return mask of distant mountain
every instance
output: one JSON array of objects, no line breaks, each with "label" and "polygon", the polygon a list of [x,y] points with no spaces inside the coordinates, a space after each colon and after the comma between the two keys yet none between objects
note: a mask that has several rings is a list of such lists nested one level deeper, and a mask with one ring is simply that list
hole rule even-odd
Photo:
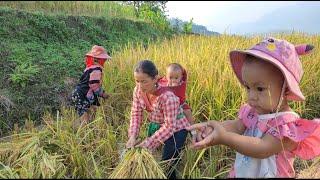
[{"label": "distant mountain", "polygon": [[[212,31],[209,31],[205,26],[201,25],[200,25],[193,23],[192,26],[192,31],[194,34],[211,35],[220,35],[220,33]],[[174,28],[175,28],[179,31],[182,32],[183,30],[183,25],[189,22],[185,21],[184,21],[177,18],[170,18],[169,21],[170,21],[170,25]]]},{"label": "distant mountain", "polygon": [[296,31],[308,33],[312,34],[319,33],[320,35],[320,2],[302,2],[295,5],[290,5],[283,7],[277,9],[272,12],[265,15],[255,22],[251,23],[246,23],[230,26],[231,33],[242,34],[254,34],[258,33],[281,32],[287,32]]}]

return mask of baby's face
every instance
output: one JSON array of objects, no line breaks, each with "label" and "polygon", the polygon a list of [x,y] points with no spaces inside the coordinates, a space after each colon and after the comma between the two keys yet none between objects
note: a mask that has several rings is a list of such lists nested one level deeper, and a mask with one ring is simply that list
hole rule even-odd
[{"label": "baby's face", "polygon": [[242,69],[242,78],[244,85],[247,90],[247,99],[248,103],[251,107],[255,108],[258,114],[265,114],[272,113],[276,112],[277,107],[281,93],[282,86],[284,79],[282,73],[273,65],[262,60],[247,63],[245,62]]},{"label": "baby's face", "polygon": [[173,70],[175,69],[168,67],[170,68],[167,68],[166,78],[168,81],[168,86],[178,86],[182,79],[182,72],[179,68],[179,70]]}]

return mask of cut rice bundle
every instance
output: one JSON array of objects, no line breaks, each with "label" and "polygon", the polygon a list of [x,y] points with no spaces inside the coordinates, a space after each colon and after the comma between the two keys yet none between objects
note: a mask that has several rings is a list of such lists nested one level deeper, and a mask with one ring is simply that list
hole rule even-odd
[{"label": "cut rice bundle", "polygon": [[122,160],[121,161],[109,177],[110,178],[121,178],[119,179],[128,178],[140,179],[149,178],[160,178],[165,179],[166,177],[161,168],[150,152],[147,149],[143,148],[133,148],[135,149],[131,149],[127,150]]}]

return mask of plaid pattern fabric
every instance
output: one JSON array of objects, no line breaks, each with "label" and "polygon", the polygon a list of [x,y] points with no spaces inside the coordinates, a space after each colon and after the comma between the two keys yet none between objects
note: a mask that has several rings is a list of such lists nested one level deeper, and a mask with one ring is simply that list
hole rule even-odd
[{"label": "plaid pattern fabric", "polygon": [[[181,119],[177,120],[177,115],[183,111],[179,106],[179,98],[169,91],[166,91],[159,96],[152,105],[152,111],[148,113],[148,120],[154,122],[159,123],[161,126],[159,130],[154,133],[151,137],[147,138],[142,142],[143,146],[150,149],[154,149],[163,144],[168,139],[176,132],[180,130],[185,128],[190,125],[187,119],[184,117]],[[131,117],[130,124],[128,132],[129,136],[137,137],[138,136],[143,117],[143,112],[146,108],[145,102],[141,96],[140,90],[136,86],[133,93],[133,102],[131,110]]]}]

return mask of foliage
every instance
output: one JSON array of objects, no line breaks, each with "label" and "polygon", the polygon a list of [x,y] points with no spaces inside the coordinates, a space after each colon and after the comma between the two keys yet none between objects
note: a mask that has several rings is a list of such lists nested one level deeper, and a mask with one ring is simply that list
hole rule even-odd
[{"label": "foliage", "polygon": [[54,112],[59,108],[61,104],[68,104],[68,98],[75,84],[79,78],[85,66],[83,62],[85,53],[95,44],[104,46],[111,55],[112,55],[130,42],[139,42],[146,44],[151,41],[171,36],[168,32],[162,31],[145,22],[119,18],[92,17],[80,16],[69,16],[61,15],[49,16],[43,13],[32,13],[4,8],[0,8],[0,30],[1,34],[0,39],[0,63],[2,71],[0,71],[0,91],[4,90],[8,93],[4,96],[17,106],[8,110],[7,106],[0,106],[0,136],[12,128],[15,123],[21,124],[29,115],[39,123],[44,110],[50,110]]},{"label": "foliage", "polygon": [[164,13],[166,9],[166,3],[169,1],[123,1],[124,4],[133,5],[133,6],[135,9],[135,15],[138,17],[140,17],[142,10],[143,12],[146,6],[149,7],[150,10],[154,12],[160,11]]},{"label": "foliage", "polygon": [[39,68],[37,68],[37,65],[31,65],[27,63],[23,63],[19,65],[17,65],[12,74],[9,74],[10,78],[10,80],[14,83],[19,85],[23,88],[25,87],[28,82],[35,78],[35,75],[39,72]]},{"label": "foliage", "polygon": [[183,32],[187,34],[190,34],[192,32],[193,18],[191,18],[189,22],[184,24],[183,27]]},{"label": "foliage", "polygon": [[83,16],[81,15],[90,16],[96,16],[109,18],[110,17],[124,18],[128,19],[137,20],[133,6],[128,6],[122,5],[117,2],[111,1],[57,1],[53,2],[43,1],[1,1],[0,4],[1,7],[8,7],[13,8],[19,10],[23,10],[31,12],[41,12],[47,14],[54,15],[58,14],[63,15],[68,15]]},{"label": "foliage", "polygon": [[168,31],[172,32],[174,30],[170,27],[170,23],[167,18],[165,14],[167,1],[124,1],[123,0],[124,4],[133,5],[135,8],[135,13],[137,18],[140,18],[148,22],[151,22],[153,26],[159,28],[163,31]]}]

